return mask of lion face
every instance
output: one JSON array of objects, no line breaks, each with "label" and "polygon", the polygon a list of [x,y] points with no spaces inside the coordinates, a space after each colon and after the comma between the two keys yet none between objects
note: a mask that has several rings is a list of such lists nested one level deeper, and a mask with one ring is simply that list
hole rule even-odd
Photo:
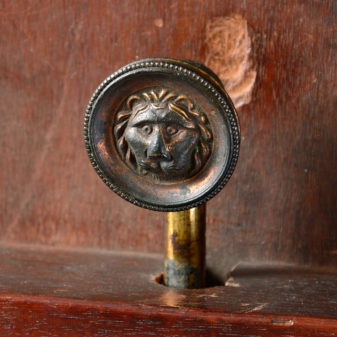
[{"label": "lion face", "polygon": [[132,114],[125,131],[125,139],[135,157],[137,164],[143,173],[150,172],[157,175],[162,176],[162,178],[174,178],[178,176],[186,176],[191,168],[193,153],[200,136],[198,129],[192,122],[185,120],[175,113],[166,109],[156,109],[150,104],[147,109],[137,114]]},{"label": "lion face", "polygon": [[117,145],[120,154],[128,166],[142,175],[147,175],[155,180],[170,181],[188,178],[198,172],[210,154],[211,134],[206,124],[206,116],[192,110],[193,104],[187,97],[178,95],[163,89],[159,94],[154,91],[143,93],[143,97],[133,96],[129,98],[128,103],[129,110],[120,112],[118,117],[120,121],[115,128],[115,136],[117,140]]}]

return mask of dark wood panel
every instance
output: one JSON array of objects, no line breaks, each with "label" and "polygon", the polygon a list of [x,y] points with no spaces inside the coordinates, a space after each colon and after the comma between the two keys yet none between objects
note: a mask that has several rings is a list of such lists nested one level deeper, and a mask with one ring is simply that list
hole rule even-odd
[{"label": "dark wood panel", "polygon": [[145,57],[165,56],[203,61],[207,52],[204,41],[206,22],[214,17],[239,14],[247,20],[253,41],[253,57],[258,72],[253,101],[239,110],[242,129],[242,146],[238,169],[224,191],[209,203],[207,235],[209,266],[223,277],[225,271],[239,261],[282,261],[335,267],[337,254],[336,177],[337,150],[336,129],[336,6],[334,1],[169,1],[99,1],[43,1],[1,1],[0,39],[1,133],[2,159],[0,163],[0,238],[4,241],[79,246],[154,252],[160,252],[163,246],[161,214],[139,209],[113,195],[96,176],[87,159],[82,139],[82,118],[88,99],[99,82],[112,72],[128,62]]},{"label": "dark wood panel", "polygon": [[141,255],[91,251],[71,250],[9,246],[1,246],[0,251],[0,336],[66,336],[103,336],[112,335],[129,336],[138,335],[173,336],[291,336],[337,336],[337,274],[296,268],[284,265],[283,267],[270,265],[243,265],[236,268],[232,273],[225,286],[221,286],[192,290],[177,290],[155,283],[154,278],[161,271],[162,261],[160,257],[150,254]]}]

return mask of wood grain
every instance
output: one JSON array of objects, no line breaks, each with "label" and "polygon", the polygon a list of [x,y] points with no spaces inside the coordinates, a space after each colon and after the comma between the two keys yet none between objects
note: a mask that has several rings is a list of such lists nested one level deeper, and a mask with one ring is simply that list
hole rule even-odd
[{"label": "wood grain", "polygon": [[148,1],[90,1],[1,1],[0,39],[1,137],[2,159],[0,163],[0,237],[1,241],[56,245],[63,245],[152,252],[163,251],[162,214],[136,208],[111,193],[97,177],[86,156],[82,139],[82,121],[85,108],[94,89],[108,75],[130,61],[147,57],[164,56],[205,61],[205,23],[214,17],[238,14],[247,20],[252,38],[252,54],[257,70],[257,80],[252,102],[239,111],[242,129],[242,146],[238,168],[224,191],[208,204],[207,238],[209,267],[221,277],[239,261],[275,261],[335,267],[337,262],[337,205],[336,74],[336,5],[334,1],[215,1]]},{"label": "wood grain", "polygon": [[65,250],[45,248],[18,247],[12,245],[0,247],[0,336],[7,336],[153,336],[315,336],[337,336],[337,274],[320,271],[313,271],[286,266],[260,265],[243,265],[236,268],[225,286],[191,290],[177,290],[168,288],[156,283],[153,279],[162,268],[161,258],[152,254],[141,255],[132,253],[127,254],[81,250]]}]

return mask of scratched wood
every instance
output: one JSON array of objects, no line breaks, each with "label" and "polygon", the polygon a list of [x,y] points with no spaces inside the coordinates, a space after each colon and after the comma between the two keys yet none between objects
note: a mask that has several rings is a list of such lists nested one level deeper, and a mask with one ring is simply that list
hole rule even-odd
[{"label": "scratched wood", "polygon": [[206,55],[204,38],[206,22],[217,16],[240,15],[247,20],[253,43],[252,55],[258,73],[252,102],[239,110],[242,129],[242,146],[238,168],[228,185],[208,206],[207,231],[208,265],[220,278],[238,261],[275,261],[335,267],[337,262],[336,191],[337,182],[336,99],[336,2],[331,0],[321,1],[240,1],[229,0],[199,1],[195,0],[173,1],[148,0],[142,1],[82,1],[2,0],[1,4],[0,37],[1,152],[0,173],[0,241],[42,244],[57,246],[77,246],[159,253],[163,250],[162,214],[136,208],[113,194],[99,179],[89,163],[82,139],[82,121],[85,108],[94,89],[108,75],[126,63],[146,57],[164,56],[203,61]]},{"label": "scratched wood", "polygon": [[0,247],[0,336],[7,336],[184,336],[337,336],[337,274],[323,271],[314,271],[285,266],[262,265],[246,266],[239,266],[234,270],[225,286],[191,290],[181,290],[169,289],[153,281],[162,268],[162,260],[160,256],[153,254],[118,253],[76,250],[65,250],[46,248],[16,247],[12,245]]}]

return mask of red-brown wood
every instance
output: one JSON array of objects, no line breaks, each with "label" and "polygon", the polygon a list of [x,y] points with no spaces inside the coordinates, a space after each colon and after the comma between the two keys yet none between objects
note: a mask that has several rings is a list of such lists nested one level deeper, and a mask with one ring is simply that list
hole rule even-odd
[{"label": "red-brown wood", "polygon": [[206,51],[204,41],[206,22],[214,17],[239,14],[247,20],[253,42],[253,57],[258,72],[253,101],[239,110],[242,129],[242,144],[239,165],[231,181],[222,193],[209,203],[207,235],[209,265],[223,276],[224,272],[240,260],[278,261],[335,266],[337,261],[336,214],[336,121],[335,114],[336,92],[336,7],[333,1],[258,1],[139,1],[93,1],[49,2],[35,1],[2,1],[0,26],[2,47],[0,51],[1,87],[1,149],[0,239],[4,241],[94,247],[159,252],[163,250],[161,214],[135,208],[111,193],[97,177],[86,156],[82,139],[82,118],[90,95],[102,79],[128,62],[144,57],[165,56],[204,61]]},{"label": "red-brown wood", "polygon": [[[30,296],[9,296],[0,300],[2,308],[0,333],[4,336],[145,336],[246,336],[252,337],[257,336],[263,337],[272,336],[337,336],[337,325],[336,320],[291,317],[293,318],[276,315],[245,315],[234,313],[215,312],[192,309],[163,308],[131,305],[115,303],[99,303],[90,301],[66,300],[52,298],[38,298]],[[11,332],[15,329],[15,333]]]},{"label": "red-brown wood", "polygon": [[[207,21],[215,17],[239,14],[247,20],[252,41],[252,56],[257,74],[252,102],[239,109],[242,132],[241,154],[236,172],[222,193],[208,204],[207,233],[208,265],[213,275],[223,280],[226,273],[239,261],[290,263],[337,269],[337,187],[336,51],[337,7],[334,0],[282,1],[189,0],[99,1],[4,1],[0,2],[0,72],[1,117],[0,134],[1,149],[0,174],[0,242],[111,249],[127,251],[157,253],[163,250],[162,214],[136,208],[116,196],[98,179],[87,158],[82,138],[82,121],[85,108],[94,89],[105,77],[123,65],[137,59],[158,56],[204,61],[207,55],[205,33]],[[188,292],[170,291],[148,279],[162,270],[158,258],[127,259],[105,254],[106,258],[89,257],[83,252],[70,256],[57,253],[12,253],[5,259],[7,248],[1,248],[1,282],[0,332],[4,336],[29,334],[35,336],[89,335],[134,334],[133,328],[157,335],[185,335],[187,326],[191,335],[216,334],[260,336],[336,334],[336,279],[334,274],[301,272],[249,275],[234,278],[233,284],[249,282],[245,286],[212,288]]]},{"label": "red-brown wood", "polygon": [[204,39],[206,21],[215,17],[239,14],[248,21],[253,42],[253,57],[258,72],[253,101],[239,110],[242,129],[242,144],[239,165],[231,181],[222,193],[209,203],[207,235],[209,264],[221,274],[240,260],[278,261],[335,266],[337,261],[336,176],[337,151],[335,107],[336,101],[336,7],[333,1],[258,1],[139,1],[93,1],[49,2],[35,1],[2,1],[0,26],[2,47],[0,52],[1,86],[1,166],[0,237],[3,241],[94,247],[159,252],[163,250],[161,214],[140,209],[127,203],[111,193],[97,177],[86,156],[82,139],[82,118],[89,97],[100,81],[109,74],[130,61],[144,57],[165,56],[203,61],[206,53]]},{"label": "red-brown wood", "polygon": [[145,335],[166,336],[331,336],[337,335],[337,274],[324,271],[312,271],[289,266],[257,265],[239,265],[231,274],[226,285],[195,290],[176,290],[165,287],[155,282],[153,278],[161,272],[162,262],[161,256],[128,254],[105,252],[23,247],[3,246],[0,250],[0,336],[81,336],[106,336],[110,335],[127,336]]}]

